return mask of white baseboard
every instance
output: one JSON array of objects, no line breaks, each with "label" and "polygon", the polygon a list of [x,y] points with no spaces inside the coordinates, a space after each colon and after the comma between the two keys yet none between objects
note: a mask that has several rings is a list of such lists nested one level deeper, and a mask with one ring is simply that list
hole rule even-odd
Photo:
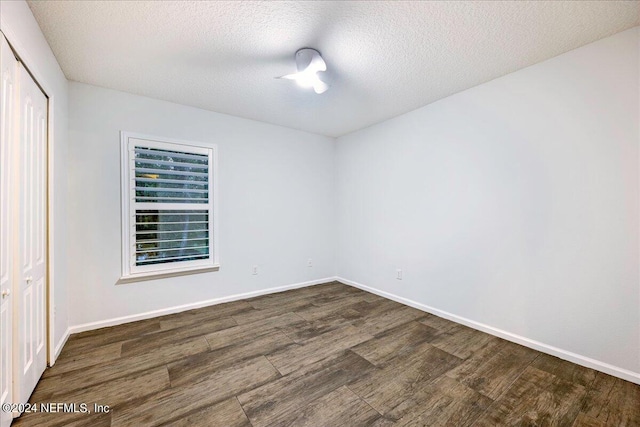
[{"label": "white baseboard", "polygon": [[640,373],[634,372],[565,350],[506,331],[481,323],[444,311],[428,306],[418,302],[383,291],[340,277],[334,279],[340,282],[400,303],[409,306],[472,328],[504,339],[563,359],[634,383],[640,384]]},{"label": "white baseboard", "polygon": [[53,360],[49,360],[49,366],[53,366],[55,363],[61,352],[63,348],[70,336],[71,332],[70,328],[67,328],[63,336],[57,344],[54,349],[54,355]]},{"label": "white baseboard", "polygon": [[71,334],[137,321],[161,316],[218,304],[235,301],[278,292],[330,282],[336,280],[335,276],[277,287],[276,287],[223,297],[176,306],[125,316],[71,326],[67,332]]}]

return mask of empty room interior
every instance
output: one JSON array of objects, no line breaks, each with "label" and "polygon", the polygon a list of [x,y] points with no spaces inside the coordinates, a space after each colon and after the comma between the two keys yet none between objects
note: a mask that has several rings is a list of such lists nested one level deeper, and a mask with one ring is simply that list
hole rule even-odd
[{"label": "empty room interior", "polygon": [[0,426],[211,426],[234,427],[301,426],[640,426],[640,1],[104,1],[0,0],[0,43]]}]

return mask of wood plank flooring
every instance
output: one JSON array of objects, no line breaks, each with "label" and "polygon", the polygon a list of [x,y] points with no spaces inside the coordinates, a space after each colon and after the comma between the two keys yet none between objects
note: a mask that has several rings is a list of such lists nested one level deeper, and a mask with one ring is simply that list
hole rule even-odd
[{"label": "wood plank flooring", "polygon": [[72,335],[55,366],[46,371],[31,398],[32,403],[86,403],[91,411],[94,403],[111,407],[110,413],[25,413],[13,423],[17,426],[217,426],[242,427],[291,426],[564,426],[640,426],[640,386],[570,363],[336,282],[334,282]]}]

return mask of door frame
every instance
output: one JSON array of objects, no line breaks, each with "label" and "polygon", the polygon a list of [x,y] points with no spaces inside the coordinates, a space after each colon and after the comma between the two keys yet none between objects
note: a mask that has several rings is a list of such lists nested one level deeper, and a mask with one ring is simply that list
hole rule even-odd
[{"label": "door frame", "polygon": [[47,182],[46,186],[47,196],[46,208],[47,226],[46,246],[47,254],[46,297],[47,360],[48,366],[53,366],[60,350],[66,339],[68,332],[63,335],[58,346],[54,341],[55,337],[55,309],[54,262],[54,232],[53,209],[55,197],[54,185],[54,155],[55,151],[54,122],[54,108],[56,100],[52,90],[52,84],[43,72],[36,66],[32,56],[21,42],[11,24],[4,16],[0,16],[0,32],[2,32],[21,63],[44,93],[47,98]]}]

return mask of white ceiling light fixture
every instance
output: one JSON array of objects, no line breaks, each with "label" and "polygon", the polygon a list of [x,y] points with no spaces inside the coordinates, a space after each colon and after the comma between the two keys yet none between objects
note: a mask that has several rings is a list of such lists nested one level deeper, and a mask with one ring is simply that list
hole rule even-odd
[{"label": "white ceiling light fixture", "polygon": [[324,72],[327,68],[325,62],[317,50],[310,48],[302,48],[296,52],[295,56],[297,69],[297,73],[285,75],[277,78],[282,79],[294,80],[300,86],[306,88],[313,88],[316,94],[323,94],[329,87],[326,83],[322,81],[318,75],[318,72]]}]

